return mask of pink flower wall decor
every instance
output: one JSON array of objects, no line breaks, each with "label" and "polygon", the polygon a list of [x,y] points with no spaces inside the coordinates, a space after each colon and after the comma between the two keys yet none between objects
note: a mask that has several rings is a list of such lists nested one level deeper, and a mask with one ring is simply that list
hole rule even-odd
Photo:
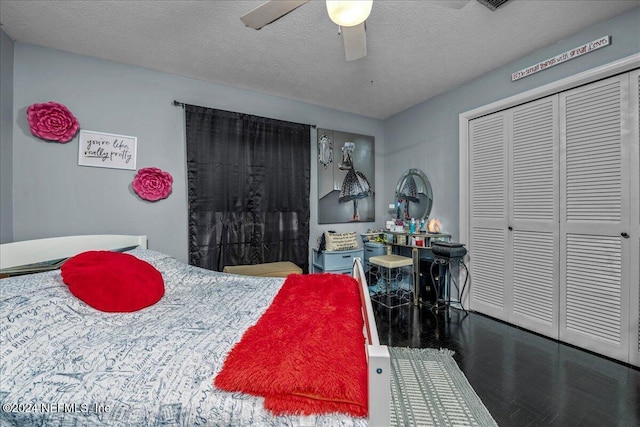
[{"label": "pink flower wall decor", "polygon": [[63,143],[70,141],[75,135],[79,128],[79,122],[66,106],[55,102],[47,102],[40,104],[32,104],[27,109],[27,118],[32,134],[41,139]]},{"label": "pink flower wall decor", "polygon": [[168,197],[172,190],[172,186],[173,178],[169,173],[155,167],[150,167],[148,168],[143,168],[138,171],[132,183],[133,188],[140,198],[154,202]]}]

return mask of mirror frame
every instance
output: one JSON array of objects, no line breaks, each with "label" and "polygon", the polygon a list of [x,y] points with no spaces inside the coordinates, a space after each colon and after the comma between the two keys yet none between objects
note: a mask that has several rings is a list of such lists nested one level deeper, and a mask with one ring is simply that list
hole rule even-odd
[{"label": "mirror frame", "polygon": [[333,159],[333,151],[332,142],[330,138],[324,132],[318,140],[318,159],[319,163],[323,165],[325,169],[332,163]]},{"label": "mirror frame", "polygon": [[421,169],[411,168],[404,172],[401,176],[397,184],[395,194],[395,203],[397,207],[398,199],[406,199],[400,194],[406,181],[409,176],[413,176],[421,180],[423,184],[422,188],[428,193],[426,194],[420,190],[419,194],[425,195],[428,201],[428,205],[421,216],[415,218],[419,220],[424,219],[426,220],[429,216],[433,205],[433,191],[429,180],[426,174]]}]

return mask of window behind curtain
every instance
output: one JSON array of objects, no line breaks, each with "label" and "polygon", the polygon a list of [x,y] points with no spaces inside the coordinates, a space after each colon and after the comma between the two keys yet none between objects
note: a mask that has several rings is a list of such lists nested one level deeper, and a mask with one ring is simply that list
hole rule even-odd
[{"label": "window behind curtain", "polygon": [[189,105],[185,105],[189,216],[189,264],[221,272],[225,265],[255,264],[268,262],[291,261],[308,273],[310,161],[310,126],[249,115]]}]

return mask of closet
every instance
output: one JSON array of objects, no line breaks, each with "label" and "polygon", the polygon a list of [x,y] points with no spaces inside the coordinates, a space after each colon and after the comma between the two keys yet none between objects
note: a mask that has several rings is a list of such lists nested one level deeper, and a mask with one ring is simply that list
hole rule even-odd
[{"label": "closet", "polygon": [[640,260],[639,97],[639,72],[635,70],[469,121],[469,261],[473,279],[469,303],[471,309],[556,339],[638,366],[640,362],[640,276],[639,272]]}]

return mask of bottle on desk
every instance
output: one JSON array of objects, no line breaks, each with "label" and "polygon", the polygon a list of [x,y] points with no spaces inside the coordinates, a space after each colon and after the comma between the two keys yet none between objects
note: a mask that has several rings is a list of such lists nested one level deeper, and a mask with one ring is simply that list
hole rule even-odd
[{"label": "bottle on desk", "polygon": [[416,222],[414,218],[412,218],[410,224],[409,230],[410,234],[415,234],[416,230]]}]

